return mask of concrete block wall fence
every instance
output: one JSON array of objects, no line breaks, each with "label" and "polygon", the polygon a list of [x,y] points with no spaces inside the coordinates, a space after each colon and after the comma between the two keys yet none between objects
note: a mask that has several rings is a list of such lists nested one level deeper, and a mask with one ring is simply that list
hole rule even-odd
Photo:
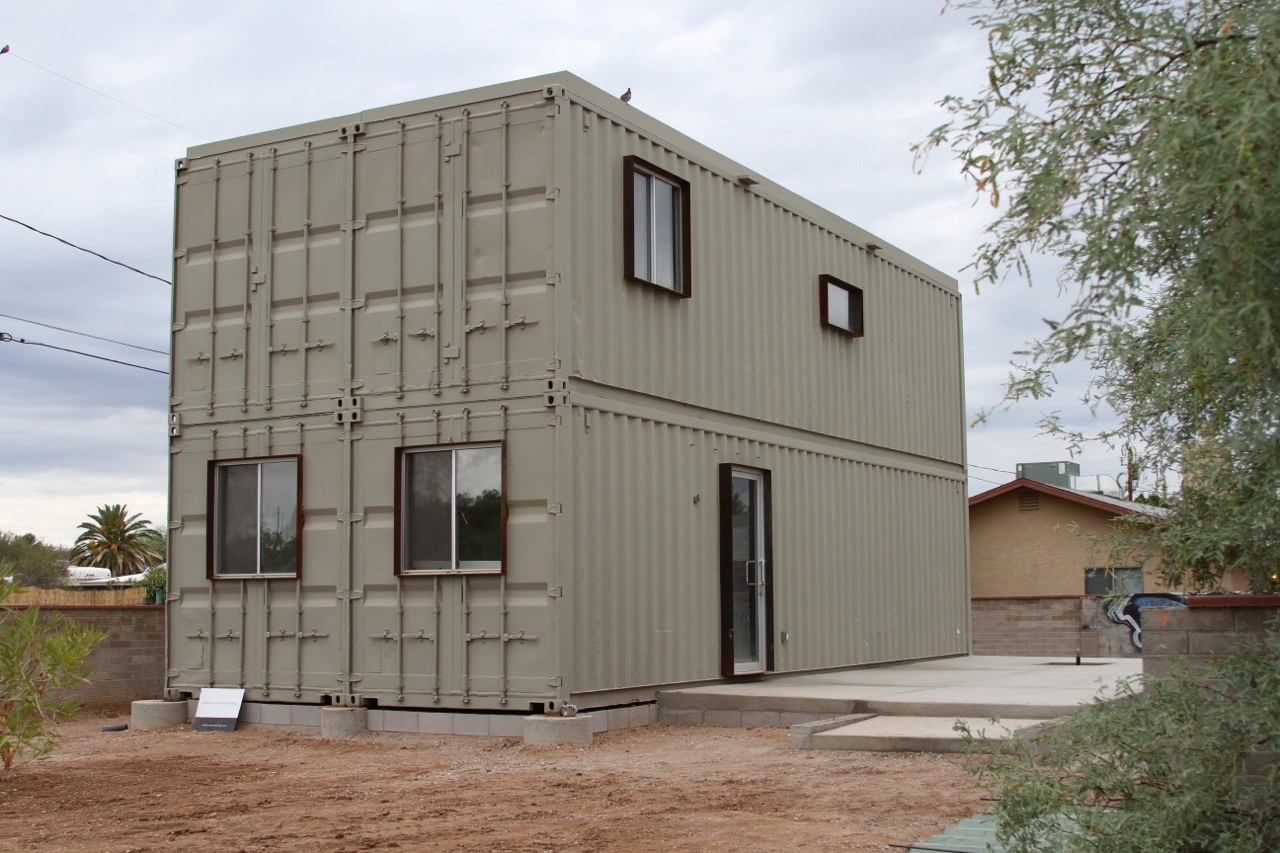
[{"label": "concrete block wall fence", "polygon": [[88,660],[89,681],[69,691],[69,695],[78,699],[87,707],[128,703],[140,699],[158,698],[163,695],[165,652],[165,608],[160,606],[63,606],[41,607],[42,619],[58,613],[66,620],[93,626],[107,633],[107,637],[91,653]]},{"label": "concrete block wall fence", "polygon": [[[1186,607],[1154,607],[1142,609],[1144,644],[1143,675],[1166,675],[1176,660],[1186,660],[1195,665],[1206,665],[1248,643],[1259,640],[1280,616],[1280,595],[1224,595],[1220,596],[1195,596],[1188,598]],[[1280,761],[1280,751],[1260,750],[1241,760],[1240,775],[1244,781],[1265,782]]]},{"label": "concrete block wall fence", "polygon": [[1097,596],[1071,596],[974,597],[971,601],[972,629],[972,653],[979,656],[994,655],[1047,657],[1073,657],[1078,653],[1084,657],[1135,657],[1140,654],[1131,641],[1127,627],[1110,622],[1105,615],[1105,607]]},{"label": "concrete block wall fence", "polygon": [[1209,664],[1217,657],[1230,653],[1245,643],[1259,639],[1280,614],[1280,596],[1255,595],[1189,596],[1186,607],[1147,607],[1142,609],[1144,648],[1144,675],[1166,675],[1175,660],[1184,658],[1197,665]]}]

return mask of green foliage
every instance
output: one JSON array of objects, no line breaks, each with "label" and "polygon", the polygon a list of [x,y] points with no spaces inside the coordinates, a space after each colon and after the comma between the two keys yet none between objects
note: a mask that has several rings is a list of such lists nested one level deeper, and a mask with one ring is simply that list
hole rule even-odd
[{"label": "green foliage", "polygon": [[166,531],[153,527],[148,527],[140,534],[140,538],[146,546],[152,550],[159,559],[158,563],[167,563],[167,547],[168,541]]},{"label": "green foliage", "polygon": [[86,680],[84,663],[90,652],[107,635],[95,628],[65,621],[57,614],[42,618],[38,608],[14,609],[3,605],[14,585],[0,583],[0,766],[9,771],[19,759],[36,760],[46,757],[56,747],[59,737],[53,725],[72,716],[78,708],[78,702],[63,696],[64,690]]},{"label": "green foliage", "polygon": [[1204,850],[1219,853],[1266,853],[1280,849],[1280,716],[1276,712],[1276,697],[1280,695],[1280,633],[1272,631],[1263,642],[1208,669],[1177,668],[1168,678],[1145,678],[1139,692],[1135,683],[1123,684],[1121,700],[1089,704],[1033,744],[1023,743],[1014,755],[990,750],[975,771],[994,794],[999,839],[1011,853],[1048,850],[1099,853],[1173,853]]},{"label": "green foliage", "polygon": [[13,577],[20,585],[45,588],[54,588],[66,582],[66,571],[64,567],[66,552],[39,540],[31,533],[21,535],[0,531],[0,577]]},{"label": "green foliage", "polygon": [[89,515],[90,520],[79,525],[82,532],[75,541],[71,553],[71,562],[78,566],[93,566],[111,569],[113,576],[142,573],[152,564],[163,562],[163,557],[149,544],[155,534],[147,520],[140,518],[140,514],[129,515],[125,506],[117,504],[100,506],[96,513]]},{"label": "green foliage", "polygon": [[[1214,588],[1228,569],[1243,571],[1257,590],[1268,588],[1280,556],[1275,507],[1280,490],[1280,198],[1280,4],[1250,0],[968,0],[956,4],[990,35],[989,85],[975,97],[943,100],[953,119],[935,130],[919,151],[946,144],[956,152],[963,172],[1000,210],[973,265],[978,282],[997,282],[1011,272],[1029,278],[1037,254],[1061,261],[1060,286],[1076,291],[1071,307],[1028,352],[1006,389],[1006,402],[1052,394],[1054,369],[1081,357],[1094,365],[1096,379],[1084,401],[1091,407],[1110,406],[1119,416],[1119,426],[1092,437],[1145,448],[1146,467],[1181,478],[1181,490],[1168,501],[1171,512],[1147,533],[1173,582]],[[1090,437],[1065,431],[1051,415],[1045,425],[1079,442]]]},{"label": "green foliage", "polygon": [[144,576],[136,585],[146,590],[144,604],[164,604],[167,588],[167,566],[159,565],[148,569]]},{"label": "green foliage", "polygon": [[167,568],[163,565],[150,567],[141,580],[135,585],[151,591],[158,590],[165,590],[167,586]]}]

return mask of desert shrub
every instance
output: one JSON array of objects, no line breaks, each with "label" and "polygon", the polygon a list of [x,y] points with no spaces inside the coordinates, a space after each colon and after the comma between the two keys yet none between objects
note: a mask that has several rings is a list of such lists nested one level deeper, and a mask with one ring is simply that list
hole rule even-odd
[{"label": "desert shrub", "polygon": [[1011,852],[1048,850],[1099,853],[1269,853],[1280,849],[1280,635],[1274,627],[1264,640],[1209,667],[1176,666],[1169,676],[1123,682],[1117,699],[1089,704],[1038,739],[1001,754],[970,737],[972,744],[987,755],[974,769],[994,794],[999,841]]},{"label": "desert shrub", "polygon": [[43,615],[37,607],[14,608],[3,605],[15,585],[0,582],[0,766],[7,771],[21,760],[36,760],[49,756],[60,738],[54,725],[73,716],[80,703],[64,695],[67,689],[86,680],[85,661],[92,650],[107,635],[100,630],[63,619],[60,614]]}]

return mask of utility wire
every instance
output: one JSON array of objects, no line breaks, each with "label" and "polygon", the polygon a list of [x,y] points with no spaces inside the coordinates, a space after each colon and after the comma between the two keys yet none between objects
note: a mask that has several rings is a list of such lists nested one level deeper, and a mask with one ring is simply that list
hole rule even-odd
[{"label": "utility wire", "polygon": [[131,348],[163,355],[168,355],[167,351],[160,350],[98,336],[27,319],[0,313],[1,317],[47,328]]},{"label": "utility wire", "polygon": [[168,375],[167,371],[157,369],[83,352],[15,337],[5,332],[0,332],[0,342],[8,343],[10,342],[48,348],[117,364],[136,368],[164,375]]},{"label": "utility wire", "polygon": [[17,59],[87,90],[151,118],[162,122],[206,141],[211,141],[206,137],[189,129],[161,117],[148,112],[112,96],[88,86],[64,75],[36,63],[13,52],[8,44],[0,48],[0,55],[7,53]]},{"label": "utility wire", "polygon": [[974,463],[969,463],[968,467],[977,468],[998,473],[1007,474],[1012,476],[1014,473],[1000,469],[991,468],[987,466],[978,465]]},{"label": "utility wire", "polygon": [[1005,484],[995,482],[982,477],[975,476],[970,474],[971,475],[967,475],[968,479],[976,480],[998,486]]},{"label": "utility wire", "polygon": [[53,239],[70,247],[95,256],[101,259],[144,276],[172,286],[172,281],[145,272],[127,264],[113,259],[97,252],[80,246],[64,239],[36,228],[22,221],[0,214],[0,218],[21,226],[36,233]]}]

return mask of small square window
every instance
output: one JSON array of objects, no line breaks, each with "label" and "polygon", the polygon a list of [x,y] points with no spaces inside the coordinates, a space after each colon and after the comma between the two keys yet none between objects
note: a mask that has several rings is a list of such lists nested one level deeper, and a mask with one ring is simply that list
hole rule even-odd
[{"label": "small square window", "polygon": [[399,452],[397,526],[397,572],[401,574],[498,573],[503,571],[505,511],[503,448],[499,443],[403,450]]},{"label": "small square window", "polygon": [[624,190],[625,274],[627,279],[659,288],[683,297],[690,296],[690,203],[689,182],[631,155],[624,159]]},{"label": "small square window", "polygon": [[853,337],[862,337],[864,333],[863,318],[863,295],[860,289],[827,274],[822,274],[820,280],[821,324]]},{"label": "small square window", "polygon": [[299,568],[301,485],[298,456],[217,462],[210,463],[210,516],[212,523],[210,542],[210,572],[213,577],[297,576]]}]

